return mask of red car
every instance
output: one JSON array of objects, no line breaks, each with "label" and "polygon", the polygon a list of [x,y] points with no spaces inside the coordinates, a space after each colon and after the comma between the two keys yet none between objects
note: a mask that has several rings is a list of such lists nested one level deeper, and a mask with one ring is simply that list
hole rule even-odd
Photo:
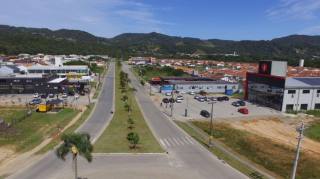
[{"label": "red car", "polygon": [[239,107],[238,112],[244,114],[249,114],[249,112],[247,108],[240,108]]}]

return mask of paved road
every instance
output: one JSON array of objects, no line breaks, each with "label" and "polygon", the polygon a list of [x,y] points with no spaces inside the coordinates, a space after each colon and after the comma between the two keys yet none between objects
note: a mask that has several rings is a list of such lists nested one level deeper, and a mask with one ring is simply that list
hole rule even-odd
[{"label": "paved road", "polygon": [[[80,132],[86,132],[90,134],[92,138],[91,140],[94,140],[101,134],[111,118],[111,111],[113,107],[114,85],[115,66],[114,63],[111,63],[103,87],[101,95],[97,103],[96,107],[91,116],[77,131]],[[13,175],[7,178],[27,179],[31,179],[56,178],[57,174],[66,167],[69,167],[68,162],[64,162],[60,160],[55,156],[54,152],[48,152],[45,157],[35,164],[29,167],[24,169]]]},{"label": "paved road", "polygon": [[136,96],[138,101],[149,125],[162,146],[169,152],[169,155],[177,166],[186,167],[193,171],[198,173],[201,178],[217,178],[221,179],[228,178],[238,179],[247,177],[238,171],[234,169],[225,163],[221,161],[202,146],[196,142],[190,137],[181,130],[160,111],[146,94],[148,94],[137,79],[131,72],[128,66],[124,64],[123,66],[123,70],[128,73],[133,85],[137,89]]}]

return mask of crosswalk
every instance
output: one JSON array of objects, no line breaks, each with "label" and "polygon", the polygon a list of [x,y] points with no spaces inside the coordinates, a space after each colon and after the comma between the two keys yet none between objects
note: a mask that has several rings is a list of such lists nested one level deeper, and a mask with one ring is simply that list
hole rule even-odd
[{"label": "crosswalk", "polygon": [[170,137],[168,138],[164,138],[160,139],[160,141],[161,145],[167,148],[178,147],[176,146],[192,145],[196,143],[190,138],[188,137]]}]

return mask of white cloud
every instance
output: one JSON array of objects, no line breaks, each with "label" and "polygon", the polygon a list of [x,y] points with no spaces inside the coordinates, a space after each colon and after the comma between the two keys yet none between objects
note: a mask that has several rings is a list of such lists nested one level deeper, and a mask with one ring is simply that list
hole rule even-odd
[{"label": "white cloud", "polygon": [[280,20],[297,20],[295,19],[303,20],[307,20],[314,19],[317,17],[320,10],[320,0],[280,0],[278,6],[272,8],[267,10],[267,16],[273,19]]},{"label": "white cloud", "polygon": [[[0,24],[4,24],[20,26],[37,27],[47,27],[53,29],[68,28],[84,30],[100,36],[113,36],[125,32],[140,32],[161,31],[163,25],[170,24],[156,18],[156,12],[161,10],[155,8],[138,0],[2,0],[1,3],[2,9],[0,12]],[[141,23],[146,26],[141,27]]]}]

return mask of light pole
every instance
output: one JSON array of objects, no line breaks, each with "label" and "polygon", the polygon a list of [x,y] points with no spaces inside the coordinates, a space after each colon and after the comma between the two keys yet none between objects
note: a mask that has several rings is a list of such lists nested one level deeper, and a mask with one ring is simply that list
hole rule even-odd
[{"label": "light pole", "polygon": [[297,130],[299,133],[298,142],[296,150],[296,154],[294,162],[294,164],[292,172],[291,179],[295,179],[297,167],[300,153],[301,140],[303,139],[304,126],[304,122],[303,121],[301,125]]},{"label": "light pole", "polygon": [[173,117],[173,111],[174,97],[174,90],[172,90],[171,95],[171,115],[169,116]]},{"label": "light pole", "polygon": [[186,103],[185,116],[186,118],[188,115],[188,110],[189,104],[188,106],[189,99],[187,95],[186,97]]},{"label": "light pole", "polygon": [[209,144],[208,142],[209,147],[212,147],[212,143],[213,133],[213,104],[215,104],[215,102],[212,102],[208,104],[211,104],[211,108],[210,119],[210,129]]}]

